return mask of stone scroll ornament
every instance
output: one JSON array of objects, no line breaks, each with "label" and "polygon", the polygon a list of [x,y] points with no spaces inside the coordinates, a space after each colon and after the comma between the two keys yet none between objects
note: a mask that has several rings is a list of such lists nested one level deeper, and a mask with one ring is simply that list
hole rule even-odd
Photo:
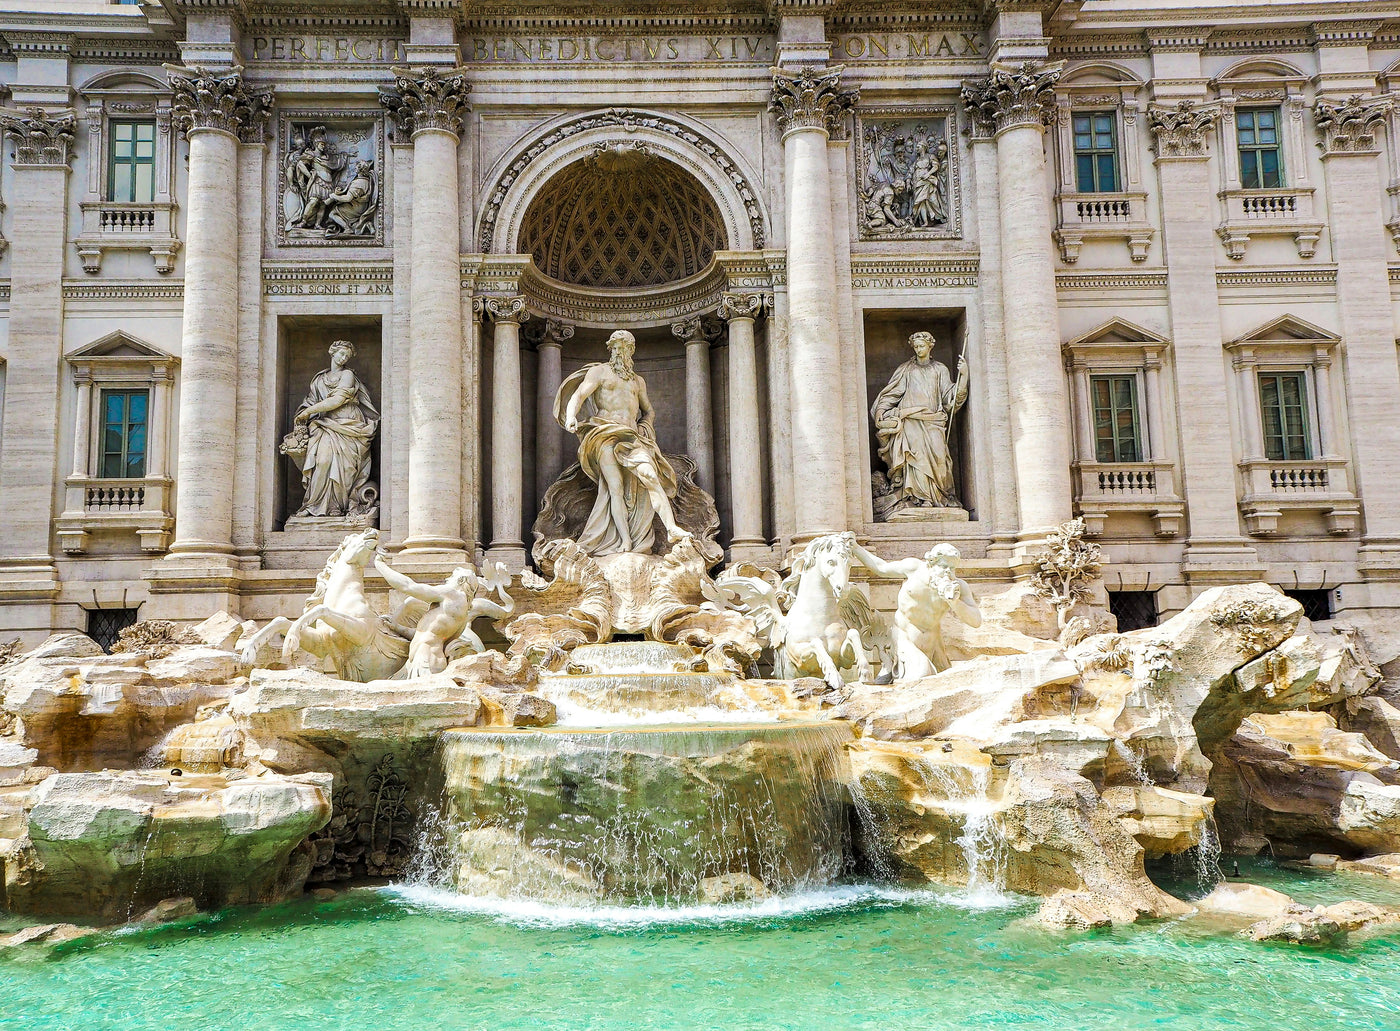
[{"label": "stone scroll ornament", "polygon": [[834,66],[827,69],[805,67],[795,74],[777,68],[773,70],[773,85],[769,109],[776,116],[779,128],[783,134],[804,129],[816,129],[835,135],[839,133],[844,115],[853,109],[859,95],[858,89],[841,89],[840,78],[845,66]]},{"label": "stone scroll ornament", "polygon": [[1059,65],[1043,65],[1027,62],[1013,69],[995,69],[988,77],[964,84],[961,95],[964,106],[971,118],[973,135],[985,137],[1012,127],[1026,125],[1040,127],[1050,122],[1054,111],[1054,87],[1062,74]]},{"label": "stone scroll ornament", "polygon": [[169,76],[173,93],[172,108],[172,125],[186,136],[200,130],[222,131],[233,135],[245,142],[260,143],[264,141],[273,99],[273,90],[250,89],[239,73],[217,73],[193,69],[187,73],[172,70]]},{"label": "stone scroll ornament", "polygon": [[949,179],[950,157],[945,118],[863,120],[860,144],[861,181],[859,187],[859,217],[863,238],[896,237],[920,238],[950,222],[950,196]]},{"label": "stone scroll ornament", "polygon": [[75,139],[75,118],[70,114],[53,115],[35,107],[23,115],[0,112],[0,129],[15,145],[15,163],[19,165],[36,165],[67,166],[72,156]]},{"label": "stone scroll ornament", "polygon": [[378,151],[376,126],[340,127],[292,122],[287,128],[282,166],[282,233],[288,243],[311,239],[359,242],[378,235],[380,208],[379,183],[376,166]]},{"label": "stone scroll ornament", "polygon": [[416,75],[407,68],[394,69],[395,78],[393,86],[380,88],[380,103],[389,113],[395,124],[397,133],[405,140],[411,139],[414,134],[425,131],[441,131],[460,136],[464,128],[464,118],[469,109],[467,97],[471,87],[464,75],[454,69],[445,76],[432,67]]}]

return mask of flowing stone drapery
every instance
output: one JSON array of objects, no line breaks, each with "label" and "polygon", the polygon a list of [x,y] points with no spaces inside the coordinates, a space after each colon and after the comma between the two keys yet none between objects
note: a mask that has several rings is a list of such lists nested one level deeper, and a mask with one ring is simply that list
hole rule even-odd
[{"label": "flowing stone drapery", "polygon": [[1004,350],[1008,357],[1008,386],[1021,535],[1039,534],[1070,518],[1072,501],[1068,390],[1062,362],[1053,254],[1047,243],[1052,238],[1053,216],[1045,180],[1044,123],[1054,103],[1053,88],[1059,77],[1058,69],[1026,64],[1015,70],[996,69],[988,78],[965,84],[961,96],[979,134],[995,136],[1003,290]]},{"label": "flowing stone drapery", "polygon": [[545,324],[537,345],[537,392],[535,434],[536,504],[542,505],[545,493],[562,472],[564,467],[564,453],[562,429],[553,418],[553,403],[562,382],[562,343],[574,336],[575,326],[549,318]]},{"label": "flowing stone drapery", "polygon": [[462,536],[462,319],[460,278],[458,151],[470,87],[461,73],[442,75],[431,68],[420,74],[398,68],[393,86],[381,88],[380,100],[395,122],[395,132],[413,141],[413,215],[410,299],[408,535],[403,548],[415,552],[457,552],[465,548]]},{"label": "flowing stone drapery", "polygon": [[[67,182],[75,132],[73,115],[32,109],[23,114],[0,113],[0,127],[14,145],[13,234],[10,268],[11,296],[8,347],[8,376],[4,399],[4,461],[0,463],[0,497],[5,500],[4,531],[0,535],[0,592],[13,596],[48,597],[58,588],[50,546],[50,527],[58,442],[54,399],[58,396],[63,313],[62,284],[66,230]],[[36,613],[34,626],[48,625],[47,608]],[[77,475],[89,475],[86,465]]]},{"label": "flowing stone drapery", "polygon": [[713,426],[710,366],[710,346],[717,333],[701,316],[678,322],[671,325],[673,335],[682,340],[685,346],[686,398],[686,434],[687,454],[697,466],[696,483],[713,496],[715,492]]},{"label": "flowing stone drapery", "polygon": [[492,542],[488,555],[514,571],[524,567],[525,555],[522,533],[523,457],[523,430],[519,336],[521,324],[530,318],[523,296],[486,298],[482,299],[483,311],[493,322],[491,482]]},{"label": "flowing stone drapery", "polygon": [[186,200],[186,235],[175,539],[170,556],[225,562],[232,551],[233,491],[235,477],[238,328],[238,264],[230,259],[228,249],[238,238],[238,149],[240,140],[262,143],[272,103],[271,90],[249,90],[238,73],[194,72],[171,72],[173,124],[189,142],[189,181]]},{"label": "flowing stone drapery", "polygon": [[795,73],[775,69],[770,110],[775,113],[784,145],[788,259],[788,334],[794,499],[797,540],[808,540],[825,533],[846,529],[845,458],[841,419],[843,387],[836,305],[835,247],[827,144],[830,132],[854,105],[859,91],[840,88],[841,66],[824,69],[805,68]]},{"label": "flowing stone drapery", "polygon": [[[1391,252],[1385,229],[1376,130],[1387,114],[1385,100],[1355,96],[1342,101],[1319,97],[1314,110],[1326,171],[1327,204],[1334,259],[1337,263],[1337,295],[1342,335],[1346,349],[1343,369],[1352,437],[1356,484],[1365,501],[1365,525],[1360,556],[1363,569],[1392,570],[1400,566],[1400,432],[1393,412],[1400,393],[1400,370],[1396,363],[1394,322],[1389,306],[1377,300],[1389,296],[1388,259]],[[1315,386],[1321,400],[1324,382],[1321,368]]]},{"label": "flowing stone drapery", "polygon": [[764,549],[760,452],[758,378],[755,339],[755,321],[764,309],[764,296],[754,293],[724,293],[719,304],[719,317],[729,324],[728,369],[728,430],[731,515],[731,557],[737,561],[753,558]]}]

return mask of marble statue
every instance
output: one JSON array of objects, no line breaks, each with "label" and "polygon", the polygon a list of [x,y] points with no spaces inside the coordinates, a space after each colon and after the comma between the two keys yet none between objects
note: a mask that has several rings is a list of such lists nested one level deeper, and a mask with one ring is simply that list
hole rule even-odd
[{"label": "marble statue", "polygon": [[373,217],[377,209],[373,171],[373,162],[361,161],[356,164],[354,173],[348,184],[327,198],[329,223],[326,227],[326,235],[335,236],[345,234],[358,236],[374,234]]},{"label": "marble statue", "polygon": [[378,184],[375,172],[378,140],[373,127],[361,128],[292,124],[282,167],[282,230],[287,242],[373,236],[379,231],[376,218],[379,208]]},{"label": "marble statue", "polygon": [[915,332],[908,340],[916,356],[899,366],[875,400],[871,412],[876,427],[880,456],[888,468],[888,493],[877,499],[877,514],[885,518],[907,507],[960,508],[949,444],[949,433],[953,418],[967,400],[968,372],[965,358],[959,357],[955,382],[944,364],[931,358],[935,338],[928,332]]},{"label": "marble statue", "polygon": [[633,370],[634,336],[619,329],[606,342],[611,356],[609,362],[592,364],[566,378],[555,399],[554,416],[565,429],[580,436],[578,460],[583,471],[597,486],[596,500],[577,541],[589,555],[600,556],[623,553],[650,553],[653,541],[653,518],[659,517],[672,544],[692,536],[676,522],[671,500],[677,493],[677,475],[655,440],[653,411],[644,380]]},{"label": "marble statue", "polygon": [[895,682],[919,679],[947,669],[951,665],[942,639],[941,620],[950,613],[970,627],[981,626],[982,616],[969,584],[955,574],[961,555],[953,545],[945,543],[934,546],[923,558],[885,561],[857,544],[852,549],[856,560],[878,575],[903,579],[898,594],[893,628],[895,667],[892,672]]},{"label": "marble statue", "polygon": [[865,123],[861,141],[865,170],[858,191],[860,201],[863,237],[870,238],[889,236],[929,236],[930,232],[947,226],[950,219],[948,188],[949,154],[945,123],[941,118],[921,119],[874,119]]},{"label": "marble statue", "polygon": [[289,456],[302,472],[304,498],[294,517],[358,518],[370,522],[378,515],[376,486],[370,482],[372,442],[379,426],[379,414],[364,385],[347,366],[356,353],[353,343],[340,339],[330,345],[331,367],[317,374],[295,416],[293,430],[282,442],[280,452]]},{"label": "marble statue", "polygon": [[[499,563],[494,564],[480,577],[471,565],[458,567],[440,587],[419,583],[390,567],[382,556],[376,556],[375,567],[391,586],[405,595],[405,601],[391,619],[402,634],[413,623],[406,666],[398,675],[401,679],[415,679],[444,671],[451,659],[484,652],[486,647],[471,627],[477,617],[503,618],[513,613],[514,605],[505,589],[510,576]],[[491,599],[493,592],[501,597],[499,603]]]}]

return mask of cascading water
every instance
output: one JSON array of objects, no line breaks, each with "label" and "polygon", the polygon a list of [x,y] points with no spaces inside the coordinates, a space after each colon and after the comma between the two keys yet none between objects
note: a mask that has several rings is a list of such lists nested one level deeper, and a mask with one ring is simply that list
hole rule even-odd
[{"label": "cascading water", "polygon": [[717,690],[734,682],[730,675],[680,671],[694,664],[690,649],[642,641],[577,649],[570,668],[591,671],[542,678],[540,692],[583,715],[614,726],[558,726],[541,729],[467,728],[445,732],[439,749],[445,782],[443,810],[423,848],[419,879],[469,894],[526,897],[570,904],[625,900],[667,904],[804,889],[829,884],[848,870],[851,852],[847,818],[850,773],[844,747],[853,733],[840,721],[766,723],[757,711],[739,712],[746,722],[696,723]]},{"label": "cascading water", "polygon": [[982,765],[951,768],[932,763],[919,763],[918,768],[926,789],[945,798],[947,811],[962,815],[962,830],[954,842],[961,852],[967,875],[967,894],[971,896],[1004,894],[1006,885],[1006,845],[994,818],[995,804],[989,796],[991,767]]}]

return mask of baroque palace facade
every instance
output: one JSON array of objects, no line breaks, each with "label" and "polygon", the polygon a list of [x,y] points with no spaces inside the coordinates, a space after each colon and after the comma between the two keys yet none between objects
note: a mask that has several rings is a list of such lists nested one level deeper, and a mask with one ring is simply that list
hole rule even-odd
[{"label": "baroque palace facade", "polygon": [[[1106,587],[1125,625],[1149,624],[1212,584],[1265,580],[1299,593],[1315,616],[1400,609],[1400,306],[1400,21],[1393,0],[837,0],[622,0],[608,5],[558,0],[143,0],[0,1],[0,121],[7,139],[0,181],[0,628],[34,640],[59,627],[109,635],[134,618],[199,618],[222,609],[257,620],[294,611],[346,529],[373,524],[401,568],[440,573],[481,554],[523,568],[545,493],[574,455],[553,408],[561,384],[622,327],[633,333],[663,450],[692,460],[697,483],[715,496],[729,559],[778,564],[794,542],[845,529],[892,558],[954,542],[974,583],[1016,580],[1048,528],[1079,515],[1109,561]],[[914,359],[909,339],[923,331],[933,342]]]}]

